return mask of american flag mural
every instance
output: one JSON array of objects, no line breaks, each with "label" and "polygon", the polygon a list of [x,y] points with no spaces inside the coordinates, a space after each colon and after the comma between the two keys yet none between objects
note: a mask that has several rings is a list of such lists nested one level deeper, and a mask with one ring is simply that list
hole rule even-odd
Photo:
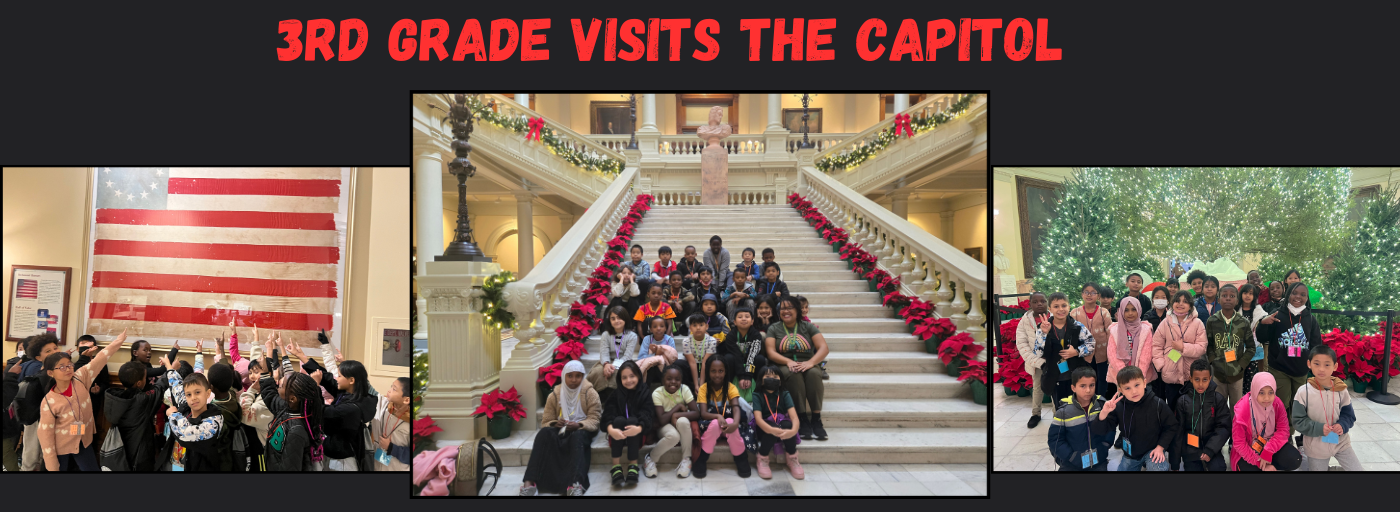
[{"label": "american flag mural", "polygon": [[283,341],[317,349],[317,333],[323,328],[339,346],[349,192],[350,168],[99,168],[95,173],[85,332],[97,336],[115,336],[128,327],[130,339],[145,339],[159,345],[218,337],[233,319],[242,331],[256,324],[263,332],[280,331]]}]

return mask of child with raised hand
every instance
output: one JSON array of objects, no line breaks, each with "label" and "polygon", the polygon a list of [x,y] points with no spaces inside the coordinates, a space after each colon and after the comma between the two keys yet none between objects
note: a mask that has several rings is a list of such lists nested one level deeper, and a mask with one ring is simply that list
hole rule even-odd
[{"label": "child with raised hand", "polygon": [[[1093,342],[1090,351],[1081,354],[1083,360],[1096,368],[1097,394],[1106,396],[1113,395],[1108,391],[1113,379],[1108,379],[1108,328],[1113,323],[1112,316],[1100,303],[1100,292],[1101,288],[1098,284],[1090,282],[1081,285],[1081,297],[1084,304],[1069,311],[1069,317],[1085,327]],[[1052,395],[1056,401],[1068,395],[1068,386],[1065,385],[1061,393]],[[1066,379],[1073,366],[1058,373]],[[1054,302],[1052,294],[1051,305],[1053,310]]]},{"label": "child with raised hand", "polygon": [[692,425],[699,420],[699,411],[695,395],[683,383],[683,373],[678,366],[666,366],[663,372],[662,385],[653,390],[651,396],[655,409],[660,438],[646,457],[644,468],[649,478],[656,475],[654,460],[659,458],[679,442],[681,451],[681,461],[677,468],[677,477],[684,478],[690,476],[691,471],[692,435]]},{"label": "child with raised hand", "polygon": [[45,469],[50,472],[67,471],[70,463],[76,463],[80,471],[100,471],[92,445],[96,426],[90,392],[95,377],[106,375],[106,362],[124,343],[127,335],[125,330],[105,348],[98,350],[95,344],[88,349],[92,358],[91,364],[76,370],[70,354],[66,352],[51,352],[43,359],[43,368],[48,378],[46,394],[41,402],[37,433]]},{"label": "child with raised hand", "polygon": [[[1041,324],[1049,319],[1048,298],[1043,292],[1036,291],[1031,293],[1028,300],[1029,304],[1029,309],[1019,321],[1016,333],[1016,346],[1023,359],[1026,372],[1032,376],[1031,417],[1028,422],[1027,428],[1035,428],[1041,420],[1042,400],[1044,393],[1041,388],[1043,379],[1042,368],[1045,362],[1044,358],[1037,354],[1034,349],[1035,332]],[[1052,404],[1052,409],[1058,405]]]},{"label": "child with raised hand", "polygon": [[[1081,366],[1093,366],[1086,360],[1096,351],[1096,343],[1089,330],[1080,322],[1070,318],[1068,299],[1064,293],[1056,292],[1049,296],[1050,316],[1039,324],[1032,347],[1032,355],[1045,361],[1042,367],[1042,390],[1052,396],[1052,403],[1058,403],[1062,398],[1070,396],[1070,377],[1073,370]],[[1097,297],[1097,287],[1093,287],[1093,297]],[[1105,313],[1101,310],[1097,310],[1101,316]],[[1086,293],[1091,289],[1085,286]]]},{"label": "child with raised hand", "polygon": [[[706,464],[720,437],[725,437],[735,461],[738,475],[744,479],[751,475],[746,453],[745,430],[740,412],[738,390],[731,384],[726,365],[720,356],[712,354],[705,360],[703,368],[706,377],[699,391],[697,401],[700,409],[701,453],[693,464],[694,475],[698,478],[704,478],[707,473]],[[751,436],[752,432],[748,431],[747,435]]]},{"label": "child with raised hand", "polygon": [[371,425],[375,446],[376,444],[374,471],[409,471],[412,454],[410,440],[411,412],[410,379],[406,377],[398,377],[391,385],[387,394],[380,396],[378,409]]},{"label": "child with raised hand", "polygon": [[266,439],[266,466],[269,471],[319,471],[322,458],[323,420],[324,406],[320,397],[319,386],[313,378],[306,374],[297,372],[282,374],[281,369],[275,369],[271,375],[261,375],[258,385],[261,398],[273,416]]},{"label": "child with raised hand", "polygon": [[630,317],[624,307],[614,306],[607,311],[599,341],[599,360],[589,372],[588,377],[589,382],[602,398],[606,399],[608,391],[613,390],[614,374],[623,362],[636,360],[638,356],[638,339],[630,324]]},{"label": "child with raised hand", "polygon": [[759,447],[757,459],[759,477],[769,480],[772,476],[769,464],[769,454],[775,444],[782,443],[789,471],[796,480],[804,479],[805,473],[798,459],[797,447],[800,422],[795,405],[789,393],[781,388],[781,377],[776,367],[764,366],[758,373],[761,383],[761,391],[754,403],[755,409],[754,422],[759,431],[758,435]]},{"label": "child with raised hand", "polygon": [[672,272],[676,271],[677,267],[676,262],[672,261],[672,249],[668,246],[661,246],[658,250],[658,261],[653,264],[652,273],[657,280],[668,280]]},{"label": "child with raised hand", "polygon": [[1236,471],[1294,471],[1301,465],[1301,454],[1288,440],[1291,430],[1283,402],[1275,393],[1276,384],[1272,375],[1268,373],[1261,373],[1254,379],[1249,395],[1235,404],[1231,446],[1231,468]]},{"label": "child with raised hand", "polygon": [[1094,435],[1093,426],[1100,421],[1099,414],[1105,403],[1104,398],[1095,394],[1096,384],[1096,372],[1092,367],[1080,366],[1071,373],[1073,395],[1062,398],[1057,404],[1048,433],[1049,449],[1061,471],[1107,471],[1109,449],[1113,439],[1112,433]]},{"label": "child with raised hand", "polygon": [[1221,309],[1221,305],[1219,304],[1218,291],[1220,286],[1219,281],[1215,276],[1205,276],[1203,280],[1202,293],[1196,300],[1195,305],[1198,316],[1202,321],[1207,321],[1210,317]]},{"label": "child with raised hand", "polygon": [[[372,452],[366,453],[364,426],[374,418],[377,400],[370,391],[367,371],[361,362],[353,360],[345,360],[336,363],[339,377],[323,373],[319,380],[321,386],[332,395],[332,402],[325,407],[324,416],[326,468],[332,471],[370,471]],[[301,368],[314,376],[322,367],[305,355],[294,343],[286,348],[301,361]]]},{"label": "child with raised hand", "polygon": [[[612,456],[613,467],[610,472],[613,486],[622,486],[624,481],[633,485],[639,480],[638,451],[656,426],[655,407],[652,401],[651,394],[641,380],[641,373],[634,361],[626,361],[616,373],[615,392],[605,399],[601,425],[605,425]],[[624,474],[620,458],[625,447],[627,454],[628,466]],[[655,475],[654,463],[649,473]]]},{"label": "child with raised hand", "polygon": [[[162,461],[163,469],[173,471],[220,471],[221,455],[218,450],[218,438],[224,428],[224,416],[217,406],[210,407],[211,387],[206,377],[200,373],[192,373],[182,379],[176,370],[167,371],[172,396],[175,403],[166,410],[171,435],[158,459]],[[166,359],[163,366],[172,367]]]},{"label": "child with raised hand", "polygon": [[[674,363],[678,357],[674,340],[670,333],[672,321],[656,316],[645,319],[644,325],[650,333],[643,339],[639,352],[637,362],[642,373],[644,382],[660,382],[660,373],[651,370],[656,369],[662,369]],[[653,378],[652,373],[658,374]]]},{"label": "child with raised hand", "polygon": [[112,426],[107,435],[120,435],[126,455],[127,467],[132,471],[153,471],[156,457],[154,418],[162,396],[168,384],[167,379],[160,379],[153,385],[149,385],[145,376],[149,365],[133,359],[122,365],[117,375],[124,388],[108,388],[104,407],[105,414]]},{"label": "child with raised hand", "polygon": [[[760,275],[759,272],[761,265],[754,260],[755,256],[755,250],[750,247],[745,247],[741,253],[742,261],[735,266],[734,270],[743,270],[750,283]],[[733,283],[732,274],[729,283]]]},{"label": "child with raised hand", "polygon": [[[1238,302],[1238,293],[1234,285],[1230,284],[1219,289],[1217,294],[1219,309],[1206,320],[1207,348],[1207,357],[1213,368],[1214,377],[1228,397],[1231,405],[1242,396],[1242,385],[1244,370],[1252,359],[1256,349],[1250,323],[1245,313],[1236,310]],[[1211,280],[1206,283],[1207,294],[1211,292]]]},{"label": "child with raised hand", "polygon": [[1177,420],[1165,402],[1155,396],[1146,384],[1141,370],[1134,366],[1128,366],[1117,374],[1119,392],[1110,400],[1105,403],[1098,416],[1100,421],[1092,425],[1094,435],[1111,435],[1116,427],[1121,429],[1124,454],[1116,471],[1140,471],[1145,467],[1147,471],[1168,471],[1166,447],[1171,446],[1177,427]]},{"label": "child with raised hand", "polygon": [[1284,401],[1285,408],[1291,412],[1293,402],[1292,397],[1305,386],[1309,368],[1309,353],[1315,346],[1323,344],[1320,328],[1307,303],[1307,287],[1300,282],[1288,287],[1286,292],[1281,296],[1285,302],[1282,307],[1260,321],[1257,337],[1267,345],[1268,370],[1274,377],[1277,383],[1277,394],[1288,399]]},{"label": "child with raised hand", "polygon": [[1204,359],[1198,359],[1191,364],[1190,386],[1185,394],[1180,397],[1176,409],[1177,419],[1181,430],[1171,450],[1174,470],[1177,458],[1184,462],[1184,471],[1225,471],[1227,466],[1222,451],[1225,443],[1230,440],[1233,417],[1233,409],[1228,405],[1225,395],[1220,392],[1212,375],[1213,371],[1210,363]]},{"label": "child with raised hand", "polygon": [[681,354],[685,356],[689,376],[687,384],[692,386],[692,392],[697,394],[704,376],[704,371],[700,364],[717,351],[718,341],[707,333],[709,322],[705,315],[697,313],[688,318],[687,322],[690,332],[689,339],[682,343]]},{"label": "child with raised hand", "polygon": [[1343,471],[1363,471],[1362,466],[1351,444],[1350,431],[1357,420],[1345,382],[1332,376],[1336,368],[1336,353],[1328,346],[1319,344],[1309,351],[1309,367],[1314,377],[1308,379],[1307,384],[1298,390],[1293,398],[1294,403],[1290,416],[1292,428],[1303,434],[1303,453],[1306,457],[1309,471],[1328,471],[1330,459],[1336,457]]}]

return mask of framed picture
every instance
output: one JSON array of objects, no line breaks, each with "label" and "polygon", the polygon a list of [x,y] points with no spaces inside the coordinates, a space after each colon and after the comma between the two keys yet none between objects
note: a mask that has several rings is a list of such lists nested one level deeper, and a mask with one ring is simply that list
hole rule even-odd
[{"label": "framed picture", "polygon": [[11,274],[9,290],[6,341],[21,341],[30,336],[52,333],[58,337],[60,345],[66,344],[66,327],[68,319],[68,298],[71,287],[72,267],[13,265]]},{"label": "framed picture", "polygon": [[963,252],[968,255],[980,262],[982,262],[983,248],[981,247],[974,247],[972,248],[967,248],[963,249]]},{"label": "framed picture", "polygon": [[1018,213],[1020,218],[1024,271],[1027,278],[1035,277],[1034,264],[1042,252],[1041,239],[1049,229],[1050,223],[1055,217],[1060,185],[1056,183],[1017,175],[1016,182],[1018,197]]},{"label": "framed picture", "polygon": [[320,356],[319,332],[323,329],[337,347],[342,347],[351,246],[355,170],[348,167],[300,168],[99,168],[93,170],[90,221],[87,245],[88,270],[81,331],[106,342],[126,329],[131,337],[167,346],[178,340],[213,339],[227,333],[231,321],[238,327],[278,331],[285,343],[298,343],[311,357]]},{"label": "framed picture", "polygon": [[631,134],[633,130],[629,103],[625,101],[591,101],[590,106],[590,124],[591,134]]},{"label": "framed picture", "polygon": [[[800,134],[802,131],[802,120],[803,110],[800,108],[786,108],[782,110],[784,126],[791,132]],[[809,108],[808,133],[813,134],[818,133],[822,133],[822,108]]]},{"label": "framed picture", "polygon": [[724,119],[730,124],[732,133],[739,133],[738,125],[739,111],[738,94],[676,94],[677,116],[677,134],[695,134],[700,126],[707,125],[710,111],[712,107],[719,106],[724,110]]},{"label": "framed picture", "polygon": [[379,344],[368,348],[367,372],[372,376],[393,377],[409,377],[413,347],[413,333],[409,328],[409,320],[405,318],[374,317],[367,320],[367,336],[370,342]]}]

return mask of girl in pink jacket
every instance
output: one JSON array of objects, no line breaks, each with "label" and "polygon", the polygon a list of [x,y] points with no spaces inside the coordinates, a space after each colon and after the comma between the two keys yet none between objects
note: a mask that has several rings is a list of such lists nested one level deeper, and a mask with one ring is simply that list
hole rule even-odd
[{"label": "girl in pink jacket", "polygon": [[1276,381],[1271,373],[1262,372],[1255,375],[1248,396],[1235,403],[1230,454],[1231,468],[1236,471],[1292,471],[1298,469],[1301,463],[1301,455],[1289,438],[1291,429],[1284,403],[1275,395]]},{"label": "girl in pink jacket", "polygon": [[1109,341],[1107,354],[1109,363],[1107,376],[1114,381],[1119,371],[1128,366],[1135,366],[1143,370],[1145,381],[1149,383],[1157,378],[1157,373],[1153,365],[1153,331],[1150,322],[1142,321],[1139,301],[1127,295],[1119,301],[1118,321],[1108,328]]},{"label": "girl in pink jacket", "polygon": [[1198,317],[1188,292],[1180,291],[1173,296],[1167,316],[1158,327],[1154,334],[1152,351],[1152,366],[1160,373],[1165,389],[1163,398],[1173,407],[1190,377],[1190,365],[1197,359],[1204,356],[1207,348],[1204,324]]}]

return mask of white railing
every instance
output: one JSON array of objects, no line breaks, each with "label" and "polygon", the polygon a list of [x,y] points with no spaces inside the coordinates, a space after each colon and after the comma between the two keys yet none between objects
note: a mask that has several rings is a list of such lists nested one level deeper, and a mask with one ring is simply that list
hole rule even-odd
[{"label": "white railing", "polygon": [[[966,166],[969,159],[985,158],[987,95],[977,95],[972,98],[966,110],[956,118],[929,131],[924,132],[907,139],[901,138],[890,144],[881,151],[858,165],[843,169],[833,169],[827,174],[859,193],[868,194],[897,180],[919,175]],[[877,132],[866,131],[859,136],[859,143],[853,138],[850,145],[842,145],[817,155],[817,159],[843,154],[850,149],[867,143]],[[935,105],[946,105],[945,99],[957,100],[957,95],[946,98],[934,98],[908,111],[917,116],[926,110],[936,113],[944,111]],[[884,122],[874,128],[887,127]]]},{"label": "white railing", "polygon": [[519,326],[514,334],[518,341],[501,371],[501,389],[509,389],[512,385],[520,392],[527,410],[527,419],[521,428],[537,429],[536,409],[539,397],[535,383],[538,368],[549,363],[559,342],[554,330],[567,321],[571,304],[579,298],[588,285],[588,278],[607,250],[606,243],[612,239],[635,198],[632,186],[638,171],[637,167],[627,167],[611,184],[582,216],[528,274],[507,285],[504,290],[508,310],[514,314]]},{"label": "white railing", "polygon": [[[778,204],[781,200],[780,195],[770,187],[759,188],[755,187],[740,187],[730,186],[728,194],[728,205],[765,205]],[[655,205],[661,206],[700,205],[700,190],[680,189],[672,189],[658,190],[654,188],[651,193],[655,198]]]},{"label": "white railing", "polygon": [[[967,332],[980,342],[985,340],[985,316],[981,309],[981,302],[987,295],[987,267],[961,251],[893,213],[813,167],[805,166],[799,170],[797,189],[828,218],[850,233],[850,243],[860,244],[865,250],[878,257],[879,266],[892,274],[900,277],[903,293],[935,304],[938,314],[953,321],[959,332]],[[971,292],[971,303],[965,300],[962,292]]]},{"label": "white railing", "polygon": [[[658,154],[670,156],[693,155],[698,158],[706,143],[693,134],[662,135],[658,147]],[[735,134],[721,141],[721,146],[726,148],[730,155],[764,154],[767,149],[763,134]],[[585,137],[603,146],[617,152],[624,151],[630,140],[630,136],[625,134],[592,134]],[[844,133],[824,133],[820,134],[809,134],[809,140],[818,152],[835,146],[853,135]],[[795,153],[800,147],[802,137],[800,133],[789,134],[784,149],[789,153]]]},{"label": "white railing", "polygon": [[[819,152],[836,146],[842,142],[854,136],[856,134],[844,133],[810,133],[808,137],[815,150]],[[795,153],[800,147],[802,139],[802,133],[791,133],[788,137],[786,147],[787,153]]]}]

